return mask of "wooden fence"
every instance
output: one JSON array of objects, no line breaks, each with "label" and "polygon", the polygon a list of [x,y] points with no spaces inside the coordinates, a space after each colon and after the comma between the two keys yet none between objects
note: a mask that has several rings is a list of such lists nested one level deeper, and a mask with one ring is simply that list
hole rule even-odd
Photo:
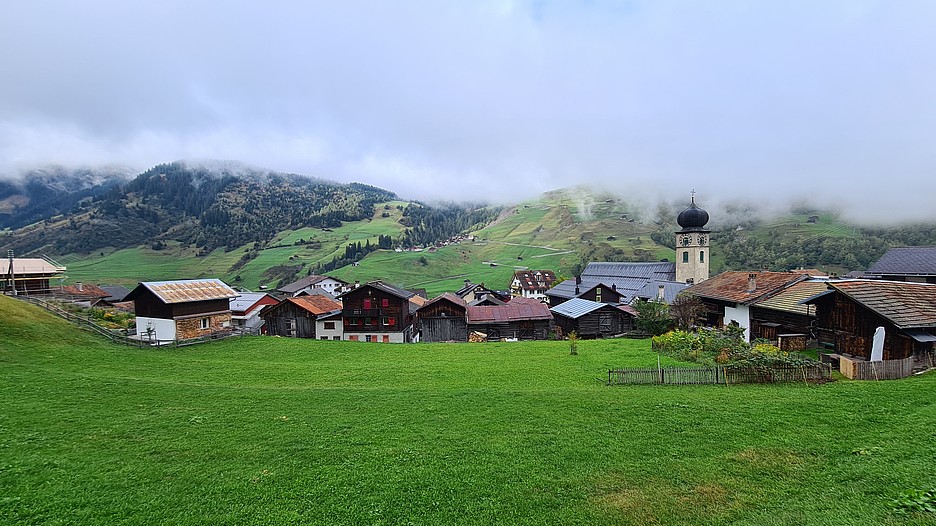
[{"label": "wooden fence", "polygon": [[674,385],[691,385],[720,384],[725,385],[751,383],[770,383],[807,381],[823,381],[831,379],[831,367],[825,363],[806,366],[765,366],[761,367],[747,366],[681,367],[650,367],[613,369],[608,371],[607,385],[659,384]]},{"label": "wooden fence", "polygon": [[81,328],[94,332],[109,339],[113,342],[138,347],[146,347],[158,345],[179,347],[198,344],[234,336],[253,335],[259,334],[259,330],[247,330],[243,329],[220,333],[216,333],[200,337],[160,343],[154,342],[139,338],[132,338],[124,331],[110,329],[95,323],[88,316],[80,316],[63,309],[53,302],[33,297],[17,296],[17,298],[41,307],[49,312],[67,320]]},{"label": "wooden fence", "polygon": [[840,372],[845,376],[851,379],[862,380],[875,380],[898,379],[907,377],[912,374],[914,365],[914,358],[912,356],[904,359],[876,361],[878,362],[855,360],[844,357],[840,357]]}]

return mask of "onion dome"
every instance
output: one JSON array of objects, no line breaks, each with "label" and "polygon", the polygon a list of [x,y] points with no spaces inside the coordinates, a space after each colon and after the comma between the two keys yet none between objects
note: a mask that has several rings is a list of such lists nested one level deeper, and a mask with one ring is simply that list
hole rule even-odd
[{"label": "onion dome", "polygon": [[703,230],[705,225],[709,220],[709,215],[706,211],[695,204],[693,191],[690,206],[678,214],[677,222],[684,231]]}]

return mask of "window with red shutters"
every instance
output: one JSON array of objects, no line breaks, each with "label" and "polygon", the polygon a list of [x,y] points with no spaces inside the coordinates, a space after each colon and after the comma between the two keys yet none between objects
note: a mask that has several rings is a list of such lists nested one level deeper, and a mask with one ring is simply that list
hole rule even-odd
[{"label": "window with red shutters", "polygon": [[367,298],[363,300],[363,308],[366,309],[370,309],[371,307],[371,299],[369,298]]},{"label": "window with red shutters", "polygon": [[390,326],[394,326],[395,324],[395,317],[390,317],[388,320],[388,325]]},{"label": "window with red shutters", "polygon": [[387,298],[382,298],[381,301],[381,306],[385,308],[388,307],[389,307],[389,299]]}]

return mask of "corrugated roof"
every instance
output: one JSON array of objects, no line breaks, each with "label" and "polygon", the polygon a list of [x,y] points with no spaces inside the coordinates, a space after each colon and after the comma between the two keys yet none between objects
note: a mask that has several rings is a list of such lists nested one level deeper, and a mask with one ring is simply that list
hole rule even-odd
[{"label": "corrugated roof", "polygon": [[536,300],[519,297],[504,305],[492,306],[467,306],[468,324],[481,323],[552,319],[552,314],[547,305]]},{"label": "corrugated roof", "polygon": [[238,297],[230,299],[230,307],[231,311],[244,312],[248,310],[267,295],[266,293],[254,292],[242,292]]},{"label": "corrugated roof", "polygon": [[[789,286],[800,281],[806,280],[809,276],[787,272],[766,272],[728,271],[689,287],[685,291],[700,297],[744,304],[748,304],[771,296]],[[754,275],[755,289],[749,290],[749,275]]]},{"label": "corrugated roof", "polygon": [[867,274],[884,275],[936,275],[936,247],[900,247],[890,249],[876,262],[867,270]]},{"label": "corrugated roof", "polygon": [[581,274],[583,280],[587,279],[609,283],[608,279],[614,280],[632,278],[647,280],[675,281],[676,264],[672,262],[593,262],[588,264]]},{"label": "corrugated roof", "polygon": [[936,327],[936,284],[926,284],[873,280],[858,280],[830,283],[831,287],[890,321],[900,328]]},{"label": "corrugated roof", "polygon": [[654,280],[647,283],[631,296],[648,300],[654,300],[658,299],[660,284],[664,287],[663,301],[668,304],[672,304],[679,293],[690,286],[685,283],[673,281],[664,281]]},{"label": "corrugated roof", "polygon": [[575,319],[599,309],[608,304],[596,302],[580,298],[573,298],[549,309],[552,313]]},{"label": "corrugated roof", "polygon": [[753,304],[758,307],[787,312],[805,315],[810,315],[814,314],[814,310],[810,305],[801,303],[802,301],[828,290],[828,281],[802,281],[793,285],[773,296]]},{"label": "corrugated roof", "polygon": [[[237,296],[237,292],[218,279],[202,279],[200,280],[186,280],[143,282],[139,285],[149,290],[165,303],[170,304],[232,298]],[[131,296],[136,296],[131,292]]]},{"label": "corrugated roof", "polygon": [[[13,265],[14,274],[27,276],[30,275],[50,275],[59,274],[66,271],[66,267],[58,265],[54,265],[44,259],[38,258],[13,258]],[[9,258],[0,259],[0,275],[5,276],[9,274],[10,269]]]}]

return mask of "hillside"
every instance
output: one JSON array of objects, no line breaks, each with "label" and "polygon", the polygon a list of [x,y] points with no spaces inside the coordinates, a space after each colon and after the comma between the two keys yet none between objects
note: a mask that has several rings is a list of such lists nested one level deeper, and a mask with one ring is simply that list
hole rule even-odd
[{"label": "hillside", "polygon": [[936,374],[884,382],[839,381],[823,385],[631,386],[609,387],[595,380],[612,367],[657,364],[646,340],[582,341],[573,357],[566,342],[383,345],[262,337],[249,337],[174,350],[129,349],[100,340],[28,305],[0,296],[0,347],[3,443],[0,453],[0,521],[4,524],[70,523],[251,524],[699,524],[932,524],[932,514],[902,515],[897,503],[906,492],[929,490],[936,482],[936,466],[930,453],[936,410],[932,400]]}]

